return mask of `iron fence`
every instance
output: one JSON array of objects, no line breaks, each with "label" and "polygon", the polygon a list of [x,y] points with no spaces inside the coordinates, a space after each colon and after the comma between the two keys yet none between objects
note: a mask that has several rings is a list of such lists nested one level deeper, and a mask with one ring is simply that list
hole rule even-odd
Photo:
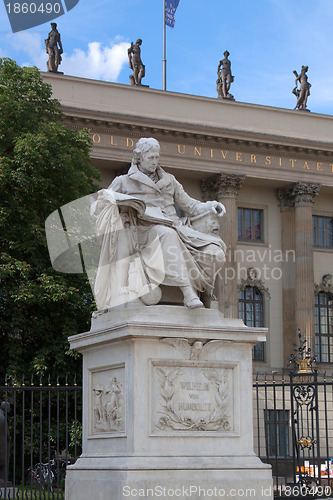
[{"label": "iron fence", "polygon": [[62,500],[64,496],[64,479],[67,464],[74,462],[81,452],[82,423],[82,387],[77,385],[75,379],[69,384],[68,377],[63,381],[57,380],[54,384],[48,378],[47,382],[41,378],[37,380],[32,379],[27,383],[24,378],[20,381],[7,377],[4,385],[0,387],[1,408],[0,413],[0,499],[11,498],[22,499],[55,499]]},{"label": "iron fence", "polygon": [[[76,384],[75,379],[70,386],[68,379],[54,383],[40,379],[27,382],[8,379],[0,389],[0,499],[11,498],[22,499],[64,499],[64,478],[67,464],[74,462],[81,452],[82,424],[82,387]],[[320,492],[331,497],[333,488],[333,375],[327,376],[319,373],[295,374],[284,372],[272,374],[256,374],[253,388],[254,412],[253,416],[254,448],[261,460],[272,465],[275,493],[279,495],[286,493],[292,499],[295,486],[316,487],[315,499]],[[302,498],[306,498],[303,491]]]},{"label": "iron fence", "polygon": [[292,498],[298,495],[292,495],[293,491],[298,493],[300,497],[306,497],[305,493],[312,494],[311,498],[316,498],[323,495],[327,497],[333,496],[333,375],[328,376],[315,371],[294,373],[290,370],[282,373],[268,374],[257,374],[253,388],[254,413],[253,417],[254,425],[254,443],[255,451],[262,461],[272,465],[275,493],[278,495],[285,494]]}]

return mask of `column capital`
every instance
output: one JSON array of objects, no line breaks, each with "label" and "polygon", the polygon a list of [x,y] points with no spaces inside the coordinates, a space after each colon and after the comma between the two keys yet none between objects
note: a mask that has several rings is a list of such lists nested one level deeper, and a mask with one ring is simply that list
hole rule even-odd
[{"label": "column capital", "polygon": [[310,183],[304,183],[300,182],[295,185],[293,189],[295,202],[295,207],[302,206],[312,206],[314,203],[314,197],[318,195],[320,188],[320,184]]},{"label": "column capital", "polygon": [[236,198],[241,187],[245,179],[245,176],[240,176],[232,174],[228,174],[220,173],[208,178],[202,182],[201,187],[205,198],[208,199],[211,197],[218,199],[225,197]]},{"label": "column capital", "polygon": [[280,201],[281,211],[293,210],[294,207],[307,206],[312,206],[314,202],[314,198],[319,194],[320,184],[299,182],[292,186],[286,188],[278,189],[277,196]]},{"label": "column capital", "polygon": [[295,203],[293,193],[293,189],[292,187],[288,187],[286,188],[282,188],[277,190],[277,196],[280,202],[280,207],[281,211],[290,211],[294,210]]}]

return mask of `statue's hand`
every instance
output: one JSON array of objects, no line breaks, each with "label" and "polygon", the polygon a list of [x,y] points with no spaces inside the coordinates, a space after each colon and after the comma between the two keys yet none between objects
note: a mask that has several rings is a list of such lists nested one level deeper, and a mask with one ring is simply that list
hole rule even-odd
[{"label": "statue's hand", "polygon": [[209,210],[221,217],[226,213],[226,210],[223,204],[219,202],[215,201],[207,201],[205,204],[208,210]]}]

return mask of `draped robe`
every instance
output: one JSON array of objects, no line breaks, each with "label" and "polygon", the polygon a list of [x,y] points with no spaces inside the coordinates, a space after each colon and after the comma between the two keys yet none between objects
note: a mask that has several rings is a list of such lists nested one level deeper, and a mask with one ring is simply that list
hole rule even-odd
[{"label": "draped robe", "polygon": [[[103,239],[100,262],[95,284],[95,296],[99,309],[105,309],[122,301],[119,294],[119,287],[122,291],[127,290],[129,301],[143,295],[147,290],[147,283],[157,285],[161,284],[178,287],[191,286],[197,291],[212,291],[216,275],[222,267],[225,260],[225,244],[218,236],[201,232],[194,229],[177,215],[176,206],[180,208],[189,219],[207,211],[207,205],[190,197],[173,175],[158,167],[157,171],[159,179],[156,183],[133,164],[127,174],[117,177],[96,203],[93,211],[98,217],[97,228]],[[121,216],[115,205],[118,194],[144,202],[144,208],[136,213],[137,219],[133,220],[133,215],[127,215],[127,223],[121,238],[112,238],[112,230],[105,231],[105,226],[112,224],[119,229]],[[140,279],[133,279],[133,270]],[[125,262],[124,266],[119,265],[120,261]]]}]

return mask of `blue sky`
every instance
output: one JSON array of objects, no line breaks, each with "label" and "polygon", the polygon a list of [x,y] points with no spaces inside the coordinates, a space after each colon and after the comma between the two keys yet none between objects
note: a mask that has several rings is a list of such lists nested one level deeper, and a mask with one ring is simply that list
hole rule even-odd
[{"label": "blue sky", "polygon": [[[180,0],[176,15],[176,24],[174,29],[167,27],[167,90],[216,98],[216,73],[218,64],[225,50],[229,51],[235,80],[230,91],[238,101],[292,109],[296,103],[296,98],[291,92],[294,86],[294,69],[300,72],[302,65],[309,65],[308,77],[312,87],[307,107],[313,112],[333,115],[333,38],[332,34],[333,18],[333,0],[303,0],[297,3],[290,0],[193,0]],[[128,84],[131,72],[128,66],[127,49],[131,41],[142,38],[142,59],[146,67],[146,76],[142,82],[152,88],[162,89],[162,30],[163,0],[80,0],[78,5],[63,16],[56,19],[64,47],[63,63],[59,69],[68,75],[87,77]],[[0,6],[0,57],[11,57],[22,65],[35,65],[46,71],[46,59],[44,40],[50,30],[49,23],[16,34],[12,33],[3,2]]]}]

